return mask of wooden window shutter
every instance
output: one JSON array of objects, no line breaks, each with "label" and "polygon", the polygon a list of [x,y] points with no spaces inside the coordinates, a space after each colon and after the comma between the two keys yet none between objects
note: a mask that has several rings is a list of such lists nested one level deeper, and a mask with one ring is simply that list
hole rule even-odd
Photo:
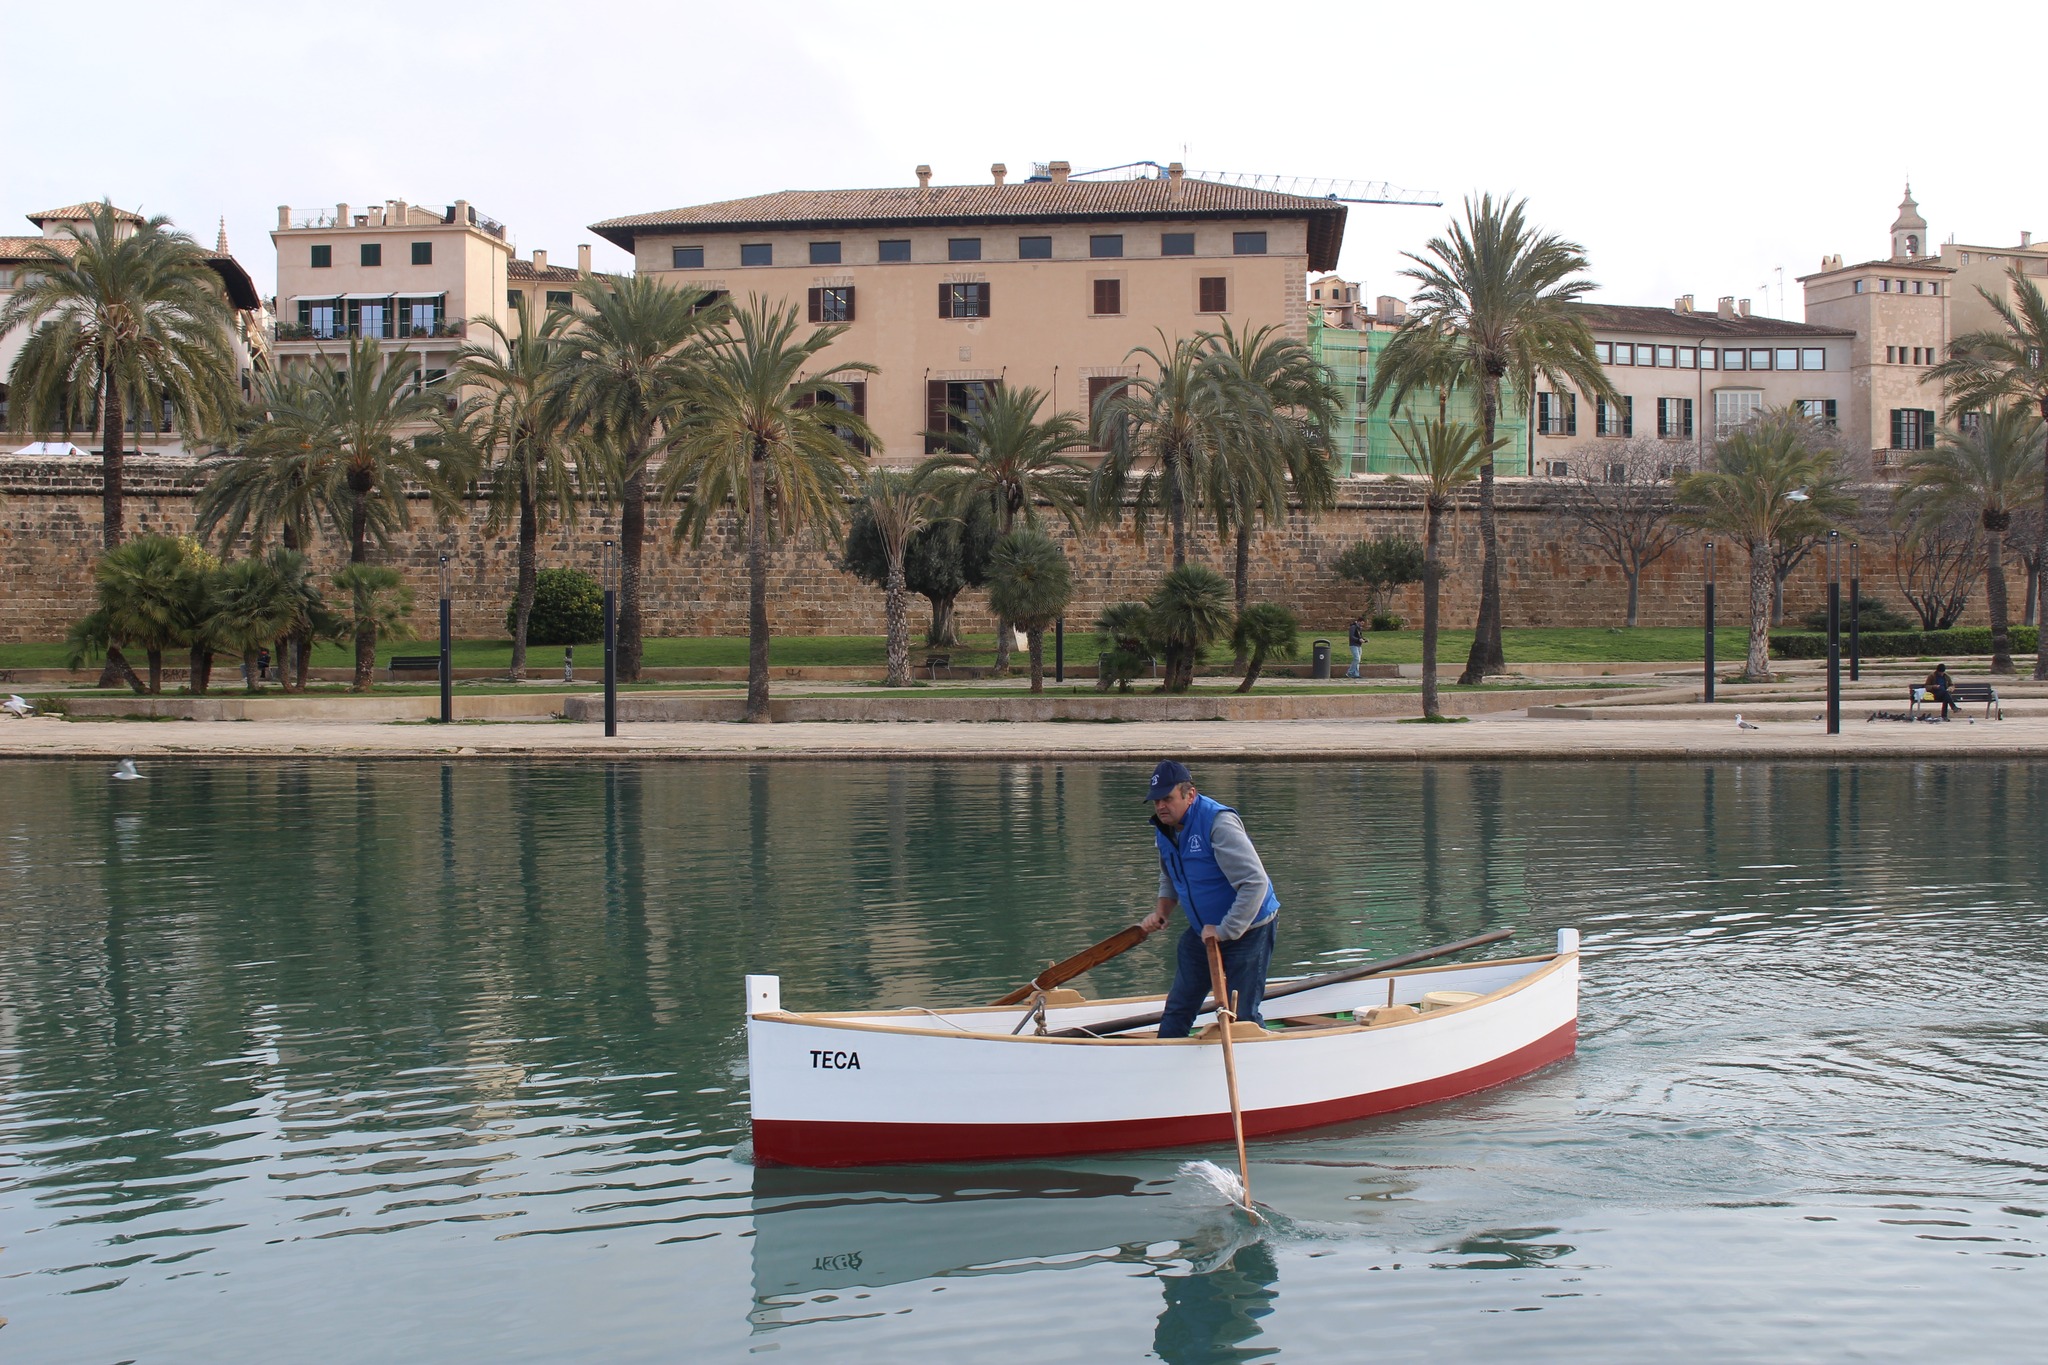
[{"label": "wooden window shutter", "polygon": [[985,318],[992,316],[991,298],[992,294],[992,285],[988,283],[982,283],[974,287],[978,290],[980,306],[978,316]]},{"label": "wooden window shutter", "polygon": [[927,381],[926,428],[924,447],[926,454],[939,453],[948,447],[943,435],[949,430],[947,391],[948,387],[945,381]]},{"label": "wooden window shutter", "polygon": [[1565,435],[1576,435],[1576,407],[1574,395],[1567,394],[1559,396],[1563,399],[1565,420]]},{"label": "wooden window shutter", "polygon": [[1633,435],[1633,397],[1624,397],[1622,413],[1622,436],[1628,437]]},{"label": "wooden window shutter", "polygon": [[[850,285],[843,288],[844,299],[843,320],[851,324],[855,319],[855,287]],[[863,383],[860,387],[863,394],[866,388]]]},{"label": "wooden window shutter", "polygon": [[807,290],[808,318],[809,323],[820,323],[823,319],[823,289],[814,287]]},{"label": "wooden window shutter", "polygon": [[1904,447],[1904,410],[1895,410],[1891,411],[1891,435],[1890,444],[1892,449],[1899,449]]},{"label": "wooden window shutter", "polygon": [[1117,377],[1090,377],[1087,381],[1087,412],[1086,416],[1091,448],[1108,448],[1099,436],[1100,406],[1104,395],[1120,382]]},{"label": "wooden window shutter", "polygon": [[939,318],[950,318],[954,316],[952,309],[952,287],[945,283],[939,283],[938,290]]},{"label": "wooden window shutter", "polygon": [[1094,282],[1094,301],[1093,312],[1098,315],[1113,315],[1121,313],[1120,298],[1120,281],[1113,279],[1099,279]]},{"label": "wooden window shutter", "polygon": [[850,381],[847,386],[851,392],[852,402],[852,409],[855,415],[865,418],[867,413],[866,400],[867,384],[865,380],[860,381]]}]

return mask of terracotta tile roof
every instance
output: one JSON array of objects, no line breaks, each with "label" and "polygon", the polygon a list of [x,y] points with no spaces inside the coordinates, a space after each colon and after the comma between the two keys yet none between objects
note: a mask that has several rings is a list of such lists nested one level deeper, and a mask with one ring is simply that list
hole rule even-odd
[{"label": "terracotta tile roof", "polygon": [[1309,268],[1320,272],[1334,269],[1348,210],[1338,202],[1188,178],[1178,182],[1148,178],[1128,180],[1025,181],[1016,183],[830,190],[786,190],[745,198],[610,219],[591,225],[592,230],[630,251],[638,233],[688,228],[722,232],[749,229],[990,223],[1015,221],[1215,218],[1306,218],[1309,223]]},{"label": "terracotta tile roof", "polygon": [[545,269],[537,268],[530,260],[514,257],[507,262],[507,276],[509,280],[543,280],[549,282],[565,282],[572,283],[581,277],[576,268],[549,264]]},{"label": "terracotta tile roof", "polygon": [[77,248],[77,242],[69,237],[51,239],[38,236],[0,236],[0,260],[19,261],[40,258],[31,248],[38,246],[45,246],[53,249],[58,255],[67,256],[74,254]]},{"label": "terracotta tile roof", "polygon": [[[27,214],[28,220],[40,226],[47,221],[83,221],[89,219],[93,211],[104,206],[101,201],[93,201]],[[142,215],[128,210],[116,208],[115,215],[118,220],[140,224],[147,221]]]},{"label": "terracotta tile roof", "polygon": [[1668,335],[1702,338],[1814,338],[1855,336],[1854,331],[1757,316],[1725,318],[1712,311],[1687,313],[1670,308],[1593,304],[1573,305],[1592,331]]}]

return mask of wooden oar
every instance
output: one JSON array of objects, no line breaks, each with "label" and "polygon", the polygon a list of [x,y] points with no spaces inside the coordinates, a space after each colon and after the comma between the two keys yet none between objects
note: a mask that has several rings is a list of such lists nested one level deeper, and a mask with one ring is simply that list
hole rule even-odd
[{"label": "wooden oar", "polygon": [[1216,1007],[1216,1019],[1220,1031],[1233,1130],[1239,1166],[1243,1203],[1247,1212],[1257,1219],[1249,1189],[1249,1172],[1234,1056],[1233,1032],[1236,1019],[1236,995],[1229,992],[1218,939],[1208,937],[1205,941]]},{"label": "wooden oar", "polygon": [[1146,931],[1138,925],[1132,925],[1083,951],[1049,967],[1027,984],[1012,991],[993,1002],[993,1006],[1007,1006],[1022,1003],[1037,991],[1048,991],[1113,958],[1144,941],[1147,936]]},{"label": "wooden oar", "polygon": [[[1432,959],[1492,943],[1511,937],[1513,930],[1501,929],[1456,942],[1409,953],[1324,975],[1276,985],[1265,992],[1264,999],[1271,1000],[1398,969]],[[1078,1026],[1050,1032],[1045,1036],[1055,1038],[1077,1038],[1102,1037],[1160,1023],[1164,1011],[1154,1011],[1083,1027]]]}]

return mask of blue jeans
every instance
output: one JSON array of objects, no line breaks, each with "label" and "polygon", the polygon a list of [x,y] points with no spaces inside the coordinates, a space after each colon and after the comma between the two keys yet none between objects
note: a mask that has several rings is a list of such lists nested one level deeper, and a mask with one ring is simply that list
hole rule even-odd
[{"label": "blue jeans", "polygon": [[1350,666],[1345,677],[1350,678],[1359,678],[1362,656],[1362,646],[1352,644],[1350,648],[1351,660]]},{"label": "blue jeans", "polygon": [[[1275,937],[1276,916],[1246,931],[1239,939],[1219,941],[1227,988],[1238,996],[1239,1019],[1263,1023],[1260,1011]],[[1189,927],[1181,935],[1176,948],[1176,976],[1166,999],[1158,1036],[1162,1038],[1186,1037],[1212,985],[1205,944],[1199,932]]]}]

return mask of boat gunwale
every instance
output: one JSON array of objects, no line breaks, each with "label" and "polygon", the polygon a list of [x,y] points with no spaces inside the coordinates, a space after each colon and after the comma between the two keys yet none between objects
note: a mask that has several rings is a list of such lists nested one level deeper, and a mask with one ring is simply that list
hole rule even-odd
[{"label": "boat gunwale", "polygon": [[[892,1034],[924,1038],[1065,1045],[1117,1046],[1212,1045],[1215,1040],[1198,1036],[1170,1039],[1113,1036],[1076,1038],[979,1031],[955,1025],[948,1029],[951,1020],[935,1019],[935,1026],[913,1028],[864,1020],[884,1018],[926,1017],[926,1010],[863,1011],[829,1016],[780,1010],[748,1014],[747,1023],[791,1024],[872,1034]],[[1359,1034],[1423,1023],[1469,1011],[1501,1001],[1558,971],[1567,960],[1577,961],[1578,950],[1464,964],[1454,964],[1362,977],[1355,981],[1394,981],[1405,977],[1536,963],[1546,965],[1472,1001],[1417,1012],[1407,1017],[1370,1024],[1359,1023],[1264,1033],[1245,1042],[1289,1042]],[[946,1013],[1000,1012],[1013,1018],[1018,1006],[979,1006]],[[1163,1001],[1163,995],[1088,1001],[1092,1005]]]}]

